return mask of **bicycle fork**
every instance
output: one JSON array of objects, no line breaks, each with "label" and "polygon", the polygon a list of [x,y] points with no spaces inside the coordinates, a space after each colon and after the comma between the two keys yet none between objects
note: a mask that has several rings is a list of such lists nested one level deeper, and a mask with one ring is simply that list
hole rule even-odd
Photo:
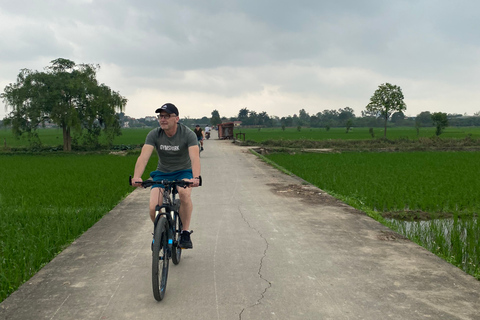
[{"label": "bicycle fork", "polygon": [[[170,214],[167,213],[167,207],[158,205],[156,205],[155,211],[154,232],[160,219],[162,215],[166,217],[167,221],[166,235],[167,237],[167,258],[171,258],[172,253],[173,249],[173,233],[175,232],[174,228],[175,228],[173,221],[174,221],[173,218],[174,212],[170,210]],[[162,212],[162,208],[165,208],[164,212]],[[163,257],[160,257],[160,260],[163,260]],[[154,240],[153,239],[152,246],[154,242]]]}]

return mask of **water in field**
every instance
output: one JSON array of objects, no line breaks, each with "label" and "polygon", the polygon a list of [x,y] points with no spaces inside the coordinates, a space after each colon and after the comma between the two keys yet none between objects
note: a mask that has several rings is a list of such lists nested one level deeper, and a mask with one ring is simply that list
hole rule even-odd
[{"label": "water in field", "polygon": [[441,256],[448,261],[479,278],[480,274],[480,261],[479,257],[480,249],[480,224],[478,218],[455,218],[449,219],[436,219],[424,221],[406,221],[391,219],[388,220],[400,234],[423,246],[429,250]]}]

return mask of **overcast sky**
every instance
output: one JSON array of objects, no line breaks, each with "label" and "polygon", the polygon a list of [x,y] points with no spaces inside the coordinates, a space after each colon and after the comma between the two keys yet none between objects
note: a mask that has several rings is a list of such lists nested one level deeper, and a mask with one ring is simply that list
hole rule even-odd
[{"label": "overcast sky", "polygon": [[[14,81],[22,68],[41,71],[56,58],[66,58],[78,63],[100,64],[97,79],[128,99],[126,114],[136,118],[154,114],[154,110],[166,102],[172,102],[179,108],[181,117],[210,117],[213,110],[218,110],[221,116],[234,117],[242,107],[280,117],[295,114],[302,108],[312,115],[324,110],[351,107],[359,117],[379,84],[388,82],[402,87],[407,106],[406,115],[415,115],[423,111],[470,114],[480,111],[480,1],[412,0],[397,1],[373,0],[296,1],[274,0],[178,0],[174,1],[152,0],[29,0],[0,0],[0,91]],[[0,102],[0,119],[6,115],[4,104]]]}]

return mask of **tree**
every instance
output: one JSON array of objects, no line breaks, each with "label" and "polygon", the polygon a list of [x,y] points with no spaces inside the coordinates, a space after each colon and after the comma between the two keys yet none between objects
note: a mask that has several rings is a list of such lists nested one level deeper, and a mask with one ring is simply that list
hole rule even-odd
[{"label": "tree", "polygon": [[211,112],[212,117],[210,121],[210,124],[213,126],[217,126],[217,125],[222,123],[222,121],[220,117],[219,112],[216,110],[215,110]]},{"label": "tree", "polygon": [[302,126],[302,125],[306,125],[309,124],[310,120],[310,115],[304,110],[306,109],[302,109],[300,110],[299,111],[298,124]]},{"label": "tree", "polygon": [[353,122],[352,119],[348,119],[346,122],[346,133],[350,133],[348,132],[350,131],[352,126],[353,126]]},{"label": "tree", "polygon": [[347,107],[343,109],[341,107],[338,111],[338,118],[341,124],[346,124],[346,122],[350,119],[355,118],[354,110],[352,108],[348,107]]},{"label": "tree", "polygon": [[431,119],[433,123],[433,124],[436,128],[436,136],[439,136],[442,132],[448,125],[448,118],[446,113],[438,112],[431,114]]},{"label": "tree", "polygon": [[258,116],[257,112],[253,111],[249,111],[249,114],[247,122],[250,125],[258,125]]},{"label": "tree", "polygon": [[378,116],[378,112],[376,111],[363,110],[362,112],[361,110],[361,116],[364,118],[377,118]]},{"label": "tree", "polygon": [[293,124],[293,118],[290,116],[286,117],[282,117],[281,119],[281,122],[282,126],[289,127],[291,127]]},{"label": "tree", "polygon": [[60,58],[52,61],[52,65],[46,68],[44,72],[32,71],[24,68],[18,75],[16,83],[7,85],[0,96],[4,101],[7,107],[12,107],[11,111],[7,118],[15,135],[19,136],[26,132],[31,137],[37,137],[36,130],[40,124],[50,121],[61,127],[63,131],[63,147],[65,151],[70,151],[72,146],[72,129],[81,133],[83,129],[87,130],[86,141],[97,141],[102,128],[106,134],[108,141],[112,142],[114,136],[120,134],[120,127],[115,110],[124,110],[127,100],[104,84],[99,85],[96,79],[96,71],[100,66],[85,64],[76,65],[72,60]]},{"label": "tree", "polygon": [[404,119],[405,119],[405,115],[402,111],[398,111],[398,112],[393,113],[391,117],[391,122],[397,124],[395,125],[401,124]]},{"label": "tree", "polygon": [[430,126],[432,123],[431,113],[428,111],[424,111],[422,112],[416,116],[416,122],[417,122],[421,125]]},{"label": "tree", "polygon": [[321,123],[325,126],[328,125],[329,127],[335,123],[338,119],[339,113],[338,115],[338,111],[334,110],[325,110],[322,112],[317,113],[317,117],[319,118]]},{"label": "tree", "polygon": [[386,83],[379,86],[379,87],[371,98],[370,103],[365,107],[368,112],[379,114],[384,120],[384,139],[386,138],[387,126],[387,122],[390,117],[394,112],[398,112],[406,110],[406,105],[403,100],[404,96],[400,87],[389,83]]},{"label": "tree", "polygon": [[122,97],[119,93],[112,90],[104,84],[100,84],[90,88],[90,93],[89,102],[82,111],[78,113],[84,144],[91,146],[98,146],[100,134],[103,128],[108,144],[112,144],[115,137],[121,134],[119,115],[115,111],[119,109],[122,110],[126,103],[126,99]]},{"label": "tree", "polygon": [[417,137],[418,137],[420,133],[421,123],[419,120],[420,119],[415,119],[415,128],[417,133]]},{"label": "tree", "polygon": [[320,118],[318,116],[314,115],[313,114],[310,118],[310,127],[320,127]]},{"label": "tree", "polygon": [[271,120],[266,111],[262,111],[262,112],[258,114],[258,124],[266,126],[271,126]]},{"label": "tree", "polygon": [[248,119],[249,111],[247,108],[243,108],[239,110],[238,119],[238,120],[243,122],[247,120]]},{"label": "tree", "polygon": [[[46,87],[38,85],[40,77],[27,69],[22,69],[17,77],[17,82],[6,86],[3,93],[0,95],[7,107],[11,106],[13,110],[4,119],[5,125],[11,125],[13,133],[17,138],[25,133],[32,146],[33,145],[41,144],[35,129],[42,123],[45,123],[47,117],[41,110],[41,106],[44,102],[39,99],[34,99],[37,96],[36,92],[44,91]],[[44,95],[40,95],[42,98]]]}]

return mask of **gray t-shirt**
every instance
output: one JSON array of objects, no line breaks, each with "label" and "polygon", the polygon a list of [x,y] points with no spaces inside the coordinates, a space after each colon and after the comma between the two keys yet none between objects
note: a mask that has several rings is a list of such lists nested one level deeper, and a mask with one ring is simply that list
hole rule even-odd
[{"label": "gray t-shirt", "polygon": [[159,158],[157,170],[163,172],[171,172],[189,169],[191,169],[191,161],[189,155],[188,148],[197,145],[197,139],[195,133],[188,127],[180,123],[178,123],[176,134],[169,138],[161,128],[156,128],[149,132],[146,138],[145,144],[154,146],[158,154]]}]

